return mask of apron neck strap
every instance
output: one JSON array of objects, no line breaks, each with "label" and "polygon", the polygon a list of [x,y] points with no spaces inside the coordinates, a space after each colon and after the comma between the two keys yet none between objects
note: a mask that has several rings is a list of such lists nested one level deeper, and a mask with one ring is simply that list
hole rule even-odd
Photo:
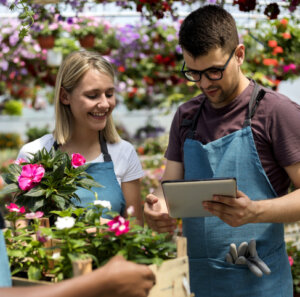
[{"label": "apron neck strap", "polygon": [[101,148],[101,153],[102,151],[103,157],[105,162],[109,162],[112,161],[111,158],[110,154],[108,152],[107,145],[103,135],[103,132],[102,134],[100,130],[99,133],[99,140]]},{"label": "apron neck strap", "polygon": [[254,88],[252,92],[248,107],[248,111],[247,116],[244,122],[243,127],[251,126],[251,120],[255,113],[256,109],[263,98],[266,92],[253,80],[252,80],[254,83]]},{"label": "apron neck strap", "polygon": [[[100,130],[99,133],[99,141],[104,160],[105,162],[109,162],[112,161],[110,154],[108,152],[107,145],[103,135],[103,132],[102,134]],[[56,150],[60,147],[59,146],[56,140],[55,140],[53,144],[54,149]]]},{"label": "apron neck strap", "polygon": [[3,216],[2,215],[0,211],[0,230],[5,228],[5,224]]},{"label": "apron neck strap", "polygon": [[193,118],[191,119],[183,119],[183,120],[180,126],[183,127],[190,127],[189,131],[188,132],[186,137],[194,139],[195,135],[196,128],[200,114],[203,104],[205,100],[205,99],[201,101],[197,111]]},{"label": "apron neck strap", "polygon": [[56,140],[55,140],[53,144],[53,147],[55,151],[57,151],[59,147],[59,146]]}]

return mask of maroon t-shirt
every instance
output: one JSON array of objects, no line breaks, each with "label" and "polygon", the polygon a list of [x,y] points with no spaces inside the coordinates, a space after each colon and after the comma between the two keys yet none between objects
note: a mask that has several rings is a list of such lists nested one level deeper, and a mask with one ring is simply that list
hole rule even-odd
[{"label": "maroon t-shirt", "polygon": [[[300,162],[300,106],[283,95],[265,88],[266,93],[261,101],[252,119],[251,125],[256,148],[263,167],[272,185],[279,196],[286,194],[291,181],[283,168],[284,167]],[[249,86],[234,100],[225,107],[217,109],[213,108],[208,100],[204,101],[197,126],[195,139],[205,144],[220,138],[242,128],[245,119],[248,111],[248,105],[254,85],[251,81]],[[180,106],[176,112],[170,129],[169,144],[165,156],[169,160],[183,162],[183,145],[189,128],[180,126],[183,119],[192,119],[197,111],[199,107],[200,102],[205,99],[204,95],[199,95]]]}]

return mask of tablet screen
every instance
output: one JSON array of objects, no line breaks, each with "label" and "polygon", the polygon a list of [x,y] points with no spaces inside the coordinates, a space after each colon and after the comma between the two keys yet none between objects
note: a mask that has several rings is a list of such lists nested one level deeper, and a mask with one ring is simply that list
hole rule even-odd
[{"label": "tablet screen", "polygon": [[213,215],[202,207],[202,201],[211,200],[214,195],[221,195],[233,197],[236,197],[236,178],[215,178],[217,179],[193,180],[166,180],[162,182],[162,187],[167,206],[169,211],[169,215],[174,218],[201,217],[211,216]]}]

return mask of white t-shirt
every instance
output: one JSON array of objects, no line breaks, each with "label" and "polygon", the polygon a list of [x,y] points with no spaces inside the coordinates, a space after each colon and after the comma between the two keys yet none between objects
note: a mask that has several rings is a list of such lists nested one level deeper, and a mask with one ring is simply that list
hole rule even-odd
[{"label": "white t-shirt", "polygon": [[[112,159],[114,165],[114,169],[119,185],[123,182],[127,182],[138,179],[144,176],[144,173],[140,161],[136,152],[132,144],[122,139],[121,141],[113,144],[107,143],[107,148],[110,155]],[[47,134],[42,137],[24,145],[21,149],[18,155],[17,159],[23,158],[27,160],[31,157],[31,153],[35,153],[45,147],[48,152],[53,147],[54,139],[52,134]],[[103,155],[102,152],[96,159],[90,162],[104,162]]]}]

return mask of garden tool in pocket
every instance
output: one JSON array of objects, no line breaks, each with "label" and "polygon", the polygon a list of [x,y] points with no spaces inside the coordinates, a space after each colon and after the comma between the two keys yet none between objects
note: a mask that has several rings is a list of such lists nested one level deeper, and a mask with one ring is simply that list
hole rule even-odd
[{"label": "garden tool in pocket", "polygon": [[256,248],[256,241],[252,239],[249,243],[245,242],[241,243],[238,248],[237,248],[235,243],[231,243],[229,253],[226,254],[226,262],[238,265],[247,265],[251,272],[255,274],[256,276],[261,277],[265,274],[269,274],[272,272],[263,260],[259,258]]}]

